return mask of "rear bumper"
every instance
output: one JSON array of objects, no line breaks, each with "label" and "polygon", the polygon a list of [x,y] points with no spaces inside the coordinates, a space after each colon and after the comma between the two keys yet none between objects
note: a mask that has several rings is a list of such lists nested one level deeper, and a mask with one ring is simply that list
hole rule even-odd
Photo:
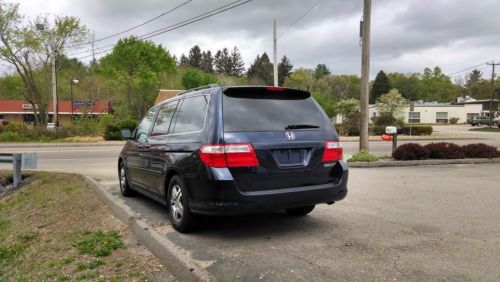
[{"label": "rear bumper", "polygon": [[220,180],[216,181],[211,181],[210,186],[205,189],[215,189],[220,193],[214,193],[219,195],[220,199],[212,199],[209,201],[197,201],[192,198],[191,205],[191,210],[195,213],[210,215],[235,215],[266,212],[318,204],[323,203],[329,203],[341,200],[345,198],[347,194],[348,168],[344,162],[338,162],[338,165],[342,166],[342,176],[338,183],[330,183],[319,185],[306,186],[283,189],[269,190],[250,192],[243,192],[238,190],[233,181]]}]

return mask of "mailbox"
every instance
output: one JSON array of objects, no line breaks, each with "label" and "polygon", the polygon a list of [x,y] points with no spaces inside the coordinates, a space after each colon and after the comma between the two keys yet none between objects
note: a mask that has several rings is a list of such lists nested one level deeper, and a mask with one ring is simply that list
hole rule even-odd
[{"label": "mailbox", "polygon": [[387,126],[386,129],[385,133],[389,135],[392,135],[397,134],[397,127],[391,126]]}]

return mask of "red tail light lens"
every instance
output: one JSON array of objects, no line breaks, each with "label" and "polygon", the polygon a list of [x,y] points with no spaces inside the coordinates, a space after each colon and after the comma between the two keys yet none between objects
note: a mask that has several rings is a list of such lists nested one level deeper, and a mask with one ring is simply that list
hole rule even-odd
[{"label": "red tail light lens", "polygon": [[226,144],[224,145],[203,145],[200,149],[200,158],[204,164],[210,167],[222,168],[223,167],[245,167],[258,166],[259,164],[258,160],[251,144]]},{"label": "red tail light lens", "polygon": [[343,159],[343,149],[341,143],[337,141],[328,141],[326,142],[325,143],[325,148],[322,160],[324,162],[329,162],[341,160]]},{"label": "red tail light lens", "polygon": [[272,91],[283,91],[286,89],[282,87],[273,86],[269,86],[265,88],[267,89],[265,90]]}]

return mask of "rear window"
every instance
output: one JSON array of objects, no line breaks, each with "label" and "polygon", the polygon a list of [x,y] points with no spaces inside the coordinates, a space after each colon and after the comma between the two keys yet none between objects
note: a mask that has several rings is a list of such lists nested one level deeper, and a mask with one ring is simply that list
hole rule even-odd
[{"label": "rear window", "polygon": [[323,111],[307,92],[291,90],[279,91],[268,91],[264,89],[247,88],[239,89],[227,89],[223,96],[223,108],[224,130],[226,132],[265,131],[306,130],[332,130],[331,122]]}]

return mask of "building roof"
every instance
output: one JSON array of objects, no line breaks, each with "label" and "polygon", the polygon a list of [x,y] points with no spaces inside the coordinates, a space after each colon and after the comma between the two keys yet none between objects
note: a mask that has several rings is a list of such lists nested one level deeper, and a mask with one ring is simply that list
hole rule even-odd
[{"label": "building roof", "polygon": [[156,105],[170,98],[174,97],[183,91],[185,90],[169,90],[161,89],[158,91],[158,95],[156,99],[155,104]]},{"label": "building roof", "polygon": [[[109,101],[96,101],[92,103],[86,102],[82,102],[74,101],[73,112],[76,114],[82,113],[95,114],[106,114],[111,113],[111,109]],[[29,102],[22,100],[0,100],[0,114],[32,114],[33,112],[32,106]],[[71,101],[58,101],[58,114],[71,114]],[[53,113],[53,109],[52,102],[49,102],[48,109],[49,114]]]}]

